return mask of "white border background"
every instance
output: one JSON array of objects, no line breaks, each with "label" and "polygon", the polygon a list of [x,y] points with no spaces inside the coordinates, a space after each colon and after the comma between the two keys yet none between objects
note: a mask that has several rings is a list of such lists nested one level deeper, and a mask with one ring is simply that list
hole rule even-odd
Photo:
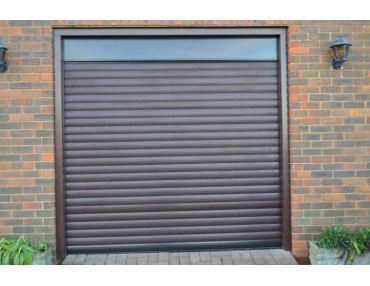
[{"label": "white border background", "polygon": [[[119,1],[107,0],[96,1],[80,0],[65,0],[61,1],[43,0],[5,0],[0,4],[1,10],[0,20],[155,20],[297,20],[365,20],[370,18],[369,9],[365,6],[367,2],[357,0],[343,1],[308,0],[304,1],[274,0],[238,0],[211,1],[199,0],[170,1],[164,0],[123,0]],[[275,266],[30,266],[0,266],[1,285],[79,285],[133,285],[137,286],[146,285],[196,286],[231,285],[297,285],[302,286],[311,285],[355,285],[357,281],[364,285],[369,281],[367,276],[368,266],[341,266],[280,266]]]}]

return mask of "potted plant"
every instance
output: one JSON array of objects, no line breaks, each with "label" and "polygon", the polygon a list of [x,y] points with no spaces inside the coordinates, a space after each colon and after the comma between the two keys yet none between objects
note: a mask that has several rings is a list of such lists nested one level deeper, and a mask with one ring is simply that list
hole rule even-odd
[{"label": "potted plant", "polygon": [[320,230],[321,234],[316,237],[315,241],[309,242],[310,246],[310,260],[311,264],[318,265],[331,264],[329,265],[360,264],[370,264],[370,227],[364,228],[358,227],[352,232],[342,226],[328,226]]},{"label": "potted plant", "polygon": [[22,235],[18,240],[1,238],[0,243],[0,265],[52,265],[52,259],[51,250],[45,242],[32,242],[24,238]]}]

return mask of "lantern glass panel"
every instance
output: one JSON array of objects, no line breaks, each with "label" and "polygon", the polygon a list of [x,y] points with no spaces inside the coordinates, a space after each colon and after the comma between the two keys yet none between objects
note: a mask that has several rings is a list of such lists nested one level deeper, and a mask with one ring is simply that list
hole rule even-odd
[{"label": "lantern glass panel", "polygon": [[337,46],[336,49],[337,47],[338,55],[338,59],[341,60],[343,59],[344,53],[344,46]]},{"label": "lantern glass panel", "polygon": [[344,50],[343,60],[347,60],[349,49],[349,45],[344,45],[343,51]]},{"label": "lantern glass panel", "polygon": [[339,60],[340,58],[338,48],[338,46],[334,46],[333,48],[334,56],[335,60]]}]

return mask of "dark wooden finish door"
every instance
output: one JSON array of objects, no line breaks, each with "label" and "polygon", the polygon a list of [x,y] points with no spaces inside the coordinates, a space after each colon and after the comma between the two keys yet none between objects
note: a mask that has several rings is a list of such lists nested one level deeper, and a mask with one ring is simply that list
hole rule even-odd
[{"label": "dark wooden finish door", "polygon": [[278,62],[145,62],[140,63],[68,62],[64,64],[64,158],[66,231],[67,253],[110,251],[190,250],[200,249],[282,247],[280,144],[278,74]]}]

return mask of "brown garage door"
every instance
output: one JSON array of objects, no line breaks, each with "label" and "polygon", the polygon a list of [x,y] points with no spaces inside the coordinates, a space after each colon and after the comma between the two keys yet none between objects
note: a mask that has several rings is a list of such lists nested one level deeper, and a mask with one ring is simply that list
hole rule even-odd
[{"label": "brown garage door", "polygon": [[163,250],[282,247],[279,127],[278,61],[260,62],[211,62],[66,62],[64,66],[64,116],[66,236],[67,253],[94,251]]}]

